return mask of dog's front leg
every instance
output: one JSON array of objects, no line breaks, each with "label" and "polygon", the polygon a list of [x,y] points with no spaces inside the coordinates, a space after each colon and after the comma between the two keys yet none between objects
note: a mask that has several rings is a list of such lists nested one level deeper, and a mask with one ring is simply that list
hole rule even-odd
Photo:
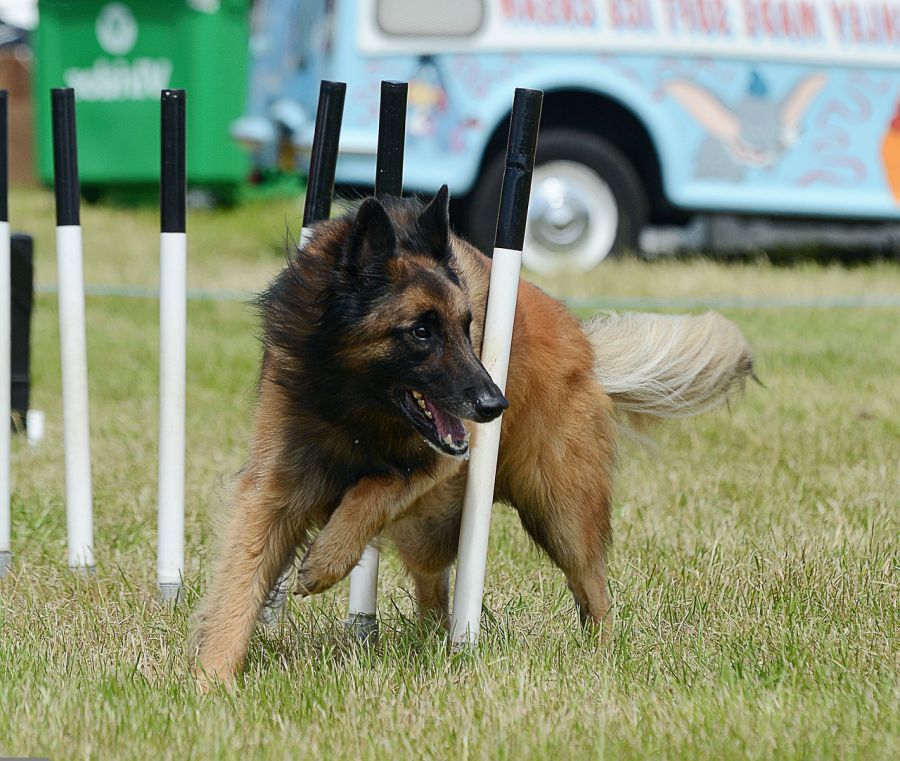
[{"label": "dog's front leg", "polygon": [[261,607],[303,532],[303,526],[290,517],[288,507],[290,497],[284,486],[286,480],[273,471],[260,475],[247,471],[238,481],[230,514],[223,525],[219,540],[220,546],[213,564],[211,580],[205,596],[198,609],[191,638],[190,651],[197,658],[196,671],[199,684],[205,691],[215,682],[230,684],[243,661]]},{"label": "dog's front leg", "polygon": [[327,523],[312,543],[298,571],[295,593],[306,596],[323,592],[348,575],[359,561],[367,543],[379,535],[385,527],[405,511],[409,506],[433,481],[424,475],[409,479],[390,477],[370,477],[362,479],[347,492]]}]

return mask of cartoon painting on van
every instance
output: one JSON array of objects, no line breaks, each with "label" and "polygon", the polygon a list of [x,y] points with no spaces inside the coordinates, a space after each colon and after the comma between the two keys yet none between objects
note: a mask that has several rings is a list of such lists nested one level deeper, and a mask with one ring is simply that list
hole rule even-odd
[{"label": "cartoon painting on van", "polygon": [[730,106],[724,103],[711,91],[691,81],[678,79],[666,84],[667,92],[678,101],[703,129],[707,136],[700,146],[695,159],[695,177],[717,179],[739,182],[745,178],[747,168],[763,169],[775,165],[798,139],[802,121],[813,101],[827,83],[827,75],[820,73],[809,74],[796,83],[786,97],[779,101],[773,98],[764,79],[754,70],[745,96]]}]

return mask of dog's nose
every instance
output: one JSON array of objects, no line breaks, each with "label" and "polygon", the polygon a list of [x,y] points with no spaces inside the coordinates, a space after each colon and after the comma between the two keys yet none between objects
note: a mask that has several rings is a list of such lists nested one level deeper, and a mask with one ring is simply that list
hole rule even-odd
[{"label": "dog's nose", "polygon": [[508,400],[502,395],[491,395],[486,394],[475,397],[474,404],[477,414],[486,422],[493,420],[499,416],[502,412],[508,408],[509,404]]}]

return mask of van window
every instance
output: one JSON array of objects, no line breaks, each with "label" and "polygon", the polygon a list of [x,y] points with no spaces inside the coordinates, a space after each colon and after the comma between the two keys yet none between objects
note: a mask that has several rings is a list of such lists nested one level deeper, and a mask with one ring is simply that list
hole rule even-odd
[{"label": "van window", "polygon": [[377,23],[383,33],[394,36],[462,37],[472,35],[480,29],[484,14],[484,0],[433,0],[378,0],[376,7]]}]

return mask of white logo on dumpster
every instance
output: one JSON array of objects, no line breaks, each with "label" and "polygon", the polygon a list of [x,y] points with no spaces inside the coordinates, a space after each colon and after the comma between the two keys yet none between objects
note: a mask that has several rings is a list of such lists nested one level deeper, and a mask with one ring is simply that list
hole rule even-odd
[{"label": "white logo on dumpster", "polygon": [[126,55],[135,45],[138,35],[138,25],[130,9],[122,3],[113,2],[106,5],[102,8],[97,17],[95,28],[97,39],[102,48],[111,55]]},{"label": "white logo on dumpster", "polygon": [[172,62],[168,59],[138,58],[130,62],[124,59],[109,60],[104,58],[97,58],[90,69],[80,69],[72,68],[65,70],[63,75],[66,85],[75,89],[78,97],[82,101],[158,100],[161,90],[169,87],[172,70]]},{"label": "white logo on dumpster", "polygon": [[138,24],[130,9],[122,3],[114,2],[104,5],[96,19],[95,29],[98,42],[105,52],[114,58],[97,57],[89,68],[69,68],[62,72],[66,85],[75,89],[80,100],[85,101],[158,100],[160,90],[168,88],[173,68],[172,60],[165,58],[139,57],[129,61],[125,57],[135,46],[139,33]]}]

